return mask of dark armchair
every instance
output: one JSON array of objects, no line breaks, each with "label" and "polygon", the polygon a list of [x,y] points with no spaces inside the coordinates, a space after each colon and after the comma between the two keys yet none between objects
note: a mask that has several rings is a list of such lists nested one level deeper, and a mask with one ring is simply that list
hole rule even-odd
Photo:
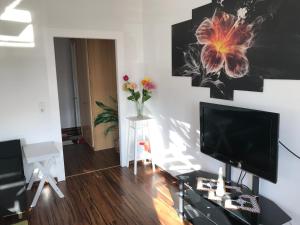
[{"label": "dark armchair", "polygon": [[21,213],[25,211],[27,203],[26,198],[25,190],[26,182],[24,174],[22,155],[22,151],[21,147],[20,140],[14,140],[10,141],[0,142],[0,217],[8,216]]}]

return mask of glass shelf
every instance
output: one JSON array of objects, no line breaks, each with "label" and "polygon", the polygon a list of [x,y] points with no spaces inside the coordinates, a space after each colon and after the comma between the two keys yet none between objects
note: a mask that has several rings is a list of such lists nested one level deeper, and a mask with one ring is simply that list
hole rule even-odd
[{"label": "glass shelf", "polygon": [[[189,218],[186,208],[187,205],[192,207],[198,212],[202,215],[199,217],[206,217],[212,224],[223,225],[238,225],[242,224],[255,225],[281,225],[288,222],[292,219],[272,201],[260,195],[257,199],[258,204],[260,207],[260,213],[255,213],[239,209],[233,209],[225,207],[225,203],[226,197],[218,200],[214,199],[209,199],[208,192],[201,190],[197,190],[198,178],[217,179],[218,177],[217,175],[202,171],[195,171],[187,174],[179,175],[178,178],[184,188],[183,197],[185,206],[183,210],[185,215],[189,221],[194,220],[197,216],[193,218]],[[242,196],[243,195],[253,195],[252,191],[248,188],[243,186],[239,186]],[[231,183],[230,186],[238,186],[237,183]],[[195,216],[192,212],[191,214]]]}]

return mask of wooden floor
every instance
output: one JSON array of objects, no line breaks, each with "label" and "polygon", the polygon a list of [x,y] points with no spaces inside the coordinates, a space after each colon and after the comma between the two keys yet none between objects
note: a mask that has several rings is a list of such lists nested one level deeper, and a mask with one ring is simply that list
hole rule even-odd
[{"label": "wooden floor", "polygon": [[[134,176],[132,169],[118,167],[91,173],[84,175],[67,178],[66,182],[58,183],[66,198],[59,199],[48,186],[44,189],[36,207],[31,212],[29,216],[29,225],[161,225],[176,225],[185,224],[179,218],[174,207],[177,207],[178,198],[175,193],[178,191],[176,181],[168,175],[158,170],[154,175],[150,165],[146,166],[140,165],[137,176]],[[32,199],[34,192],[28,192],[29,199]]]},{"label": "wooden floor", "polygon": [[86,144],[75,144],[73,145],[68,145],[64,146],[64,154],[65,172],[67,177],[85,173],[97,170],[116,166],[120,165],[120,157],[118,152],[114,149],[110,149],[99,151],[94,151]]}]

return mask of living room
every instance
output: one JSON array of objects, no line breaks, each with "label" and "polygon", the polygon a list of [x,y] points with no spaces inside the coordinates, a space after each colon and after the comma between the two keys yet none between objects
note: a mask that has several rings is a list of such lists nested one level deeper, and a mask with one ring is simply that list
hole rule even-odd
[{"label": "living room", "polygon": [[[195,12],[203,22],[207,13],[212,17],[214,13],[206,8],[212,1],[196,0],[181,1],[177,0],[91,0],[87,1],[73,0],[44,0],[40,1],[28,0],[19,1],[3,0],[0,4],[0,21],[3,26],[0,37],[0,74],[1,118],[0,141],[20,140],[23,146],[39,143],[54,142],[59,154],[49,168],[51,176],[55,178],[64,198],[60,198],[47,184],[43,189],[35,207],[31,208],[23,218],[30,224],[179,224],[189,223],[177,214],[178,204],[178,175],[200,170],[217,174],[221,166],[225,172],[225,164],[201,152],[201,137],[199,103],[203,102],[270,112],[280,114],[279,131],[278,139],[288,147],[297,157],[300,153],[298,139],[300,119],[300,74],[290,75],[291,66],[286,66],[284,75],[278,75],[278,69],[271,70],[275,76],[262,79],[262,87],[255,90],[253,83],[239,85],[230,84],[231,92],[222,99],[213,92],[214,86],[191,85],[192,77],[174,75],[174,43],[177,43],[174,30],[185,31],[195,36],[195,27],[184,29],[175,25],[192,19]],[[78,38],[116,40],[116,67],[119,119],[120,167],[67,179],[65,173],[55,57],[54,38]],[[127,99],[130,93],[123,90],[125,73],[130,81],[138,83],[147,75],[155,84],[156,88],[152,93],[152,98],[144,104],[144,115],[152,117],[151,126],[151,149],[154,154],[156,169],[154,174],[149,163],[138,163],[137,176],[134,175],[134,165],[128,166],[128,155],[133,156],[133,148],[128,152],[128,117],[136,115],[136,103]],[[300,166],[298,159],[285,148],[278,144],[278,173],[277,184],[260,178],[259,193],[272,201],[291,218],[286,224],[300,224],[300,213],[298,209],[300,177],[298,173]],[[282,15],[283,21],[294,21],[289,24],[284,24],[287,30],[297,22],[297,11],[300,7],[295,0],[285,1],[295,5],[287,20],[287,15]],[[298,63],[299,45],[295,44],[289,48],[295,50],[288,60]],[[27,182],[31,179],[32,167],[24,162],[24,171]],[[233,166],[231,180],[238,182],[241,170]],[[251,188],[252,182],[251,171],[244,176],[244,184]],[[33,190],[27,193],[30,205],[37,189],[35,184]],[[283,1],[275,1],[274,13],[279,10]],[[284,53],[280,46],[272,45],[279,55]],[[14,224],[20,221],[17,217],[16,221],[4,220],[2,224]],[[18,13],[23,16],[11,19],[9,12]],[[26,37],[19,34],[27,27]],[[179,35],[178,39],[182,42],[187,39]],[[184,55],[182,46],[176,49]],[[294,27],[295,34],[299,35],[298,27]],[[287,45],[295,42],[284,39]],[[260,58],[267,64],[270,59]],[[230,77],[228,82],[238,78]],[[213,1],[221,4],[226,1]],[[15,35],[16,39],[7,38]],[[263,1],[268,5],[271,1]],[[129,161],[135,161],[132,156]]]}]

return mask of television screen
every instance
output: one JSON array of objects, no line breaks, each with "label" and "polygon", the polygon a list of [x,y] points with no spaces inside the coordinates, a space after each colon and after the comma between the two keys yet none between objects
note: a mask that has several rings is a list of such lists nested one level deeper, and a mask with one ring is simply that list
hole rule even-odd
[{"label": "television screen", "polygon": [[214,158],[249,172],[275,183],[277,182],[278,152],[279,115],[276,113],[226,106],[207,103],[200,103],[200,119],[201,141],[201,151],[206,154]]}]

